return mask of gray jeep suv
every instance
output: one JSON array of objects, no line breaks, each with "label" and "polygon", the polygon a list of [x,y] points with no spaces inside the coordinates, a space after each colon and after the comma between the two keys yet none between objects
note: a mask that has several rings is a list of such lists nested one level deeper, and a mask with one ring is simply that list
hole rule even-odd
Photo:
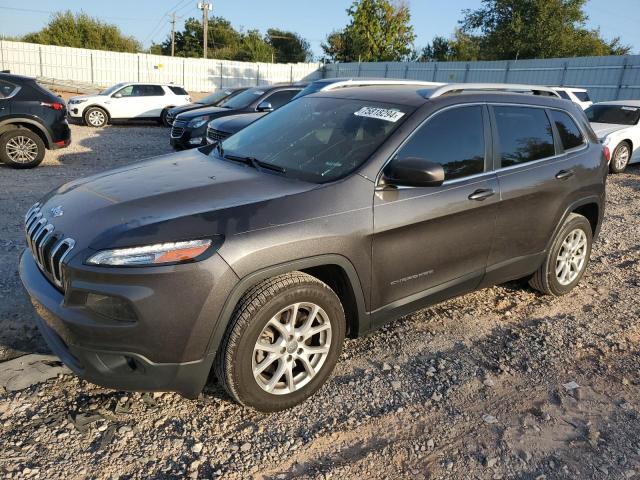
[{"label": "gray jeep suv", "polygon": [[231,397],[262,412],[289,408],[313,394],[328,378],[340,354],[344,337],[361,335],[390,320],[453,296],[514,279],[529,278],[532,286],[545,294],[563,295],[575,287],[583,275],[603,217],[607,160],[582,111],[570,102],[539,93],[473,91],[449,86],[429,88],[406,85],[350,88],[314,94],[291,102],[222,142],[196,150],[167,155],[68,183],[46,195],[25,216],[28,248],[20,258],[20,276],[38,312],[40,330],[55,353],[80,377],[106,387],[138,391],[171,390],[192,398],[202,390],[212,369]]}]

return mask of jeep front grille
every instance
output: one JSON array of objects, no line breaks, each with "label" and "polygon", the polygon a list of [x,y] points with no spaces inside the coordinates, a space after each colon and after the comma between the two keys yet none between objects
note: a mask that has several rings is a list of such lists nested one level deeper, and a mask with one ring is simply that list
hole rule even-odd
[{"label": "jeep front grille", "polygon": [[25,227],[26,241],[33,257],[41,271],[59,288],[63,288],[63,274],[62,265],[75,245],[75,241],[55,231],[55,227],[43,216],[40,203],[35,203],[25,216]]}]

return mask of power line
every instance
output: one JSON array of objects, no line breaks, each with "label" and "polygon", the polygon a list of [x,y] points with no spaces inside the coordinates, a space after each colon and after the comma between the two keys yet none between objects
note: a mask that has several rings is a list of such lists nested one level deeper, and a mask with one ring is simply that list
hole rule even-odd
[{"label": "power line", "polygon": [[142,43],[145,44],[148,40],[152,40],[154,36],[158,33],[160,27],[162,26],[165,19],[171,11],[174,11],[186,2],[190,0],[179,0],[174,6],[170,8],[161,16],[156,25],[152,30],[145,38]]}]

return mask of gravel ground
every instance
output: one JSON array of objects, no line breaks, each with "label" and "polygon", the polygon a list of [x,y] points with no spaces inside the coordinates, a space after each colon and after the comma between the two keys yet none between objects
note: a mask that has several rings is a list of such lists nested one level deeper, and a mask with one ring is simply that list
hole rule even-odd
[{"label": "gravel ground", "polygon": [[[563,298],[545,298],[523,285],[512,284],[486,289],[410,315],[367,337],[347,341],[334,375],[319,393],[302,405],[285,412],[265,416],[232,404],[212,378],[199,400],[190,401],[173,394],[137,394],[109,391],[65,374],[18,392],[0,392],[0,477],[49,478],[314,478],[605,479],[640,478],[640,167],[636,166],[609,179],[606,221],[599,241],[594,246],[590,267],[579,287]],[[21,172],[0,167],[0,359],[9,359],[28,352],[48,353],[33,324],[34,315],[16,274],[17,256],[22,247],[21,214],[46,191],[72,178],[169,151],[166,130],[158,127],[112,127],[96,131],[73,126],[74,144],[68,149],[51,154],[39,169]]]}]

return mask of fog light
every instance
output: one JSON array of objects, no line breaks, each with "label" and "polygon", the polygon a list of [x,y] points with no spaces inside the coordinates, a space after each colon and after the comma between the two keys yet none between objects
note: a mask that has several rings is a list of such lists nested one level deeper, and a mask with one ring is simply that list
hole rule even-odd
[{"label": "fog light", "polygon": [[198,145],[202,143],[203,137],[194,137],[196,138],[191,138],[188,143],[192,145]]},{"label": "fog light", "polygon": [[88,293],[85,302],[85,306],[89,309],[105,317],[120,321],[131,322],[136,321],[136,315],[129,303],[121,298],[105,295],[90,293]]}]

